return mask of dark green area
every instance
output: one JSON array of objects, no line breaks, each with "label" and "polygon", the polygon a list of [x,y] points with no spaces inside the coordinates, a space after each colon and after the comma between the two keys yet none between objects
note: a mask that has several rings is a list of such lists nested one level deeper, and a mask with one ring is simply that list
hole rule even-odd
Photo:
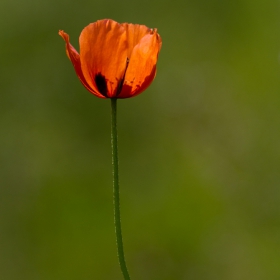
[{"label": "dark green area", "polygon": [[133,280],[280,280],[280,63],[280,1],[243,0],[231,1],[218,0],[178,1],[151,0],[137,1],[102,1],[28,0],[18,1],[2,0],[0,4],[0,129],[0,278],[4,280],[122,280],[117,260],[113,221],[110,133],[110,100],[98,99],[83,88],[65,54],[64,43],[57,31],[62,29],[70,35],[71,42],[78,50],[78,38],[81,31],[88,23],[104,18],[111,18],[120,22],[140,23],[157,29],[163,40],[156,79],[146,92],[134,98],[118,101],[121,207],[124,243],[128,268]]}]

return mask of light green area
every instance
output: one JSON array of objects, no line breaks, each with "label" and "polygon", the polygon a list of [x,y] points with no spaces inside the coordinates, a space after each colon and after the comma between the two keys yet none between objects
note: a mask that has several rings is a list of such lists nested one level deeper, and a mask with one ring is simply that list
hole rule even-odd
[{"label": "light green area", "polygon": [[279,0],[246,0],[228,1],[221,0],[175,1],[154,0],[134,1],[105,1],[25,0],[20,1],[0,0],[0,129],[0,280],[122,280],[117,260],[113,221],[112,186],[110,138],[110,100],[101,100],[87,92],[79,81],[65,53],[64,43],[57,33],[60,28],[70,35],[71,42],[78,50],[78,35],[87,24],[103,18],[111,18],[120,22],[140,23],[157,29],[163,40],[156,79],[147,91],[137,97],[118,101],[118,117],[122,226],[127,265],[133,280],[280,280],[280,272],[280,16]]}]

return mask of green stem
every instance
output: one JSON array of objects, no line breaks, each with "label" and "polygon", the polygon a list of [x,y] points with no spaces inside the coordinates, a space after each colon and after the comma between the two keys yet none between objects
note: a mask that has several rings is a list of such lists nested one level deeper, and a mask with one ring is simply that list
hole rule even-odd
[{"label": "green stem", "polygon": [[117,99],[112,98],[111,101],[111,137],[112,153],[113,175],[113,183],[114,205],[114,218],[116,238],[119,262],[123,276],[125,280],[130,280],[130,278],[126,265],[124,254],[121,228],[120,209],[119,184],[118,160],[117,132],[117,121],[116,117],[117,113]]}]

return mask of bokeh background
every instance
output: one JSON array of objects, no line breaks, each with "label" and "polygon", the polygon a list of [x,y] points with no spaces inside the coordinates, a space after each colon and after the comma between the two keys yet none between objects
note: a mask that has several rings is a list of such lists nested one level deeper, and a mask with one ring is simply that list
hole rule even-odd
[{"label": "bokeh background", "polygon": [[182,0],[104,1],[27,0],[17,1],[1,0],[0,7],[0,107],[0,278],[4,280],[118,280],[122,279],[117,260],[113,223],[110,135],[110,102],[95,97],[86,91],[77,78],[70,62],[65,55],[64,41],[58,36],[58,30],[63,29],[70,35],[71,43],[78,49],[78,36],[86,25],[99,19],[110,18],[120,22],[140,23],[158,29],[163,41],[156,80],[146,92],[132,99],[120,100],[118,113],[122,223],[127,263],[133,280],[279,280],[280,276],[280,91],[280,2],[276,0],[238,0],[234,1],[214,0]]}]

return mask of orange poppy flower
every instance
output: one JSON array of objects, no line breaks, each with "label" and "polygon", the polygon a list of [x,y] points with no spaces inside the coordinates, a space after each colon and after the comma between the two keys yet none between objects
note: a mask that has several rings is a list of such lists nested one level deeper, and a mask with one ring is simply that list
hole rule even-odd
[{"label": "orange poppy flower", "polygon": [[84,28],[79,37],[80,51],[80,55],[69,42],[69,35],[60,29],[59,34],[66,43],[66,52],[74,67],[78,77],[87,90],[96,96],[102,98],[127,98],[135,96],[144,91],[152,82],[156,74],[156,65],[162,42],[161,38],[156,29],[150,29],[143,25],[123,23],[121,24],[109,19],[104,19],[90,24]]}]

